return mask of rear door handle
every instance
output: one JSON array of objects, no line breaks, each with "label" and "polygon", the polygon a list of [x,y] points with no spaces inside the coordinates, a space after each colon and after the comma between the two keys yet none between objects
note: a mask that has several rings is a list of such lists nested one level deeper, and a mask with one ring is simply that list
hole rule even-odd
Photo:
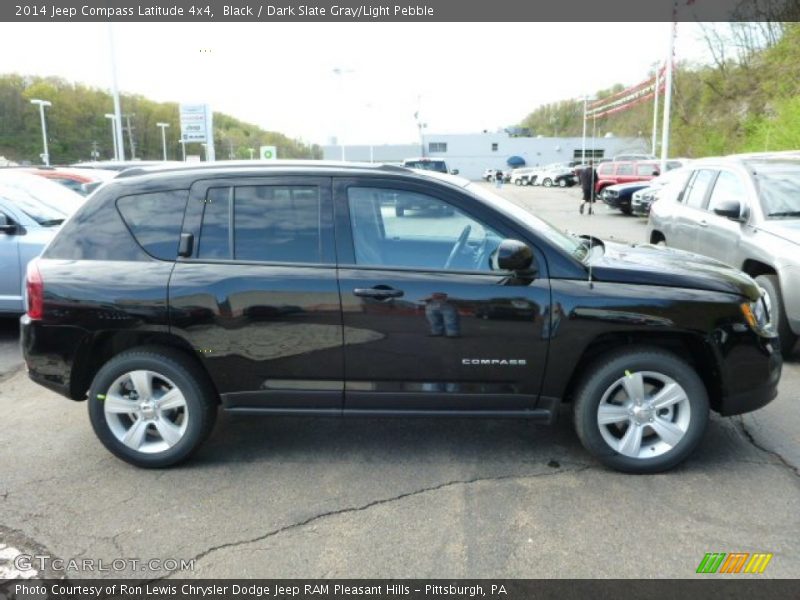
[{"label": "rear door handle", "polygon": [[353,292],[355,296],[374,298],[380,300],[392,298],[398,298],[403,296],[405,292],[386,286],[377,286],[372,288],[355,288]]}]

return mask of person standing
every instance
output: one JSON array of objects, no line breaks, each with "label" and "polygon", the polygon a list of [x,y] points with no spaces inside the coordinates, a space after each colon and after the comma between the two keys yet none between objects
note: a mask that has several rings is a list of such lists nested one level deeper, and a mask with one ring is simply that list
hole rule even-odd
[{"label": "person standing", "polygon": [[580,172],[580,179],[583,195],[579,211],[582,215],[584,212],[584,205],[589,201],[589,208],[588,213],[592,215],[593,209],[593,205],[595,198],[595,188],[597,180],[597,173],[594,167],[593,161],[589,161],[588,166],[584,167]]},{"label": "person standing", "polygon": [[502,171],[498,170],[497,170],[495,174],[495,180],[496,186],[498,189],[502,188],[503,180],[503,175]]}]

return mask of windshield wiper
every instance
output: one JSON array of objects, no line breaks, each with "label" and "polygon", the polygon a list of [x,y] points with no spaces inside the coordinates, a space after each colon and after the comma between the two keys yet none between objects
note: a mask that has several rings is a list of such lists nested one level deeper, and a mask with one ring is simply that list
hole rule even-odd
[{"label": "windshield wiper", "polygon": [[46,227],[59,225],[63,223],[65,219],[61,218],[62,219],[52,219],[43,221],[39,223],[41,225]]},{"label": "windshield wiper", "polygon": [[769,213],[766,217],[785,217],[800,216],[800,211],[781,211],[783,212],[777,212]]}]

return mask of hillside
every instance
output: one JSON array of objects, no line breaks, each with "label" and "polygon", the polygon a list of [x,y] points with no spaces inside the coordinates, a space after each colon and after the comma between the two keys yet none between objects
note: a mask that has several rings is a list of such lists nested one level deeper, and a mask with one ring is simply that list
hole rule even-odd
[{"label": "hillside", "polygon": [[[800,149],[800,23],[779,24],[738,24],[708,29],[706,35],[714,64],[701,66],[678,63],[675,68],[670,149],[671,156],[697,157],[751,151]],[[539,107],[519,123],[536,135],[582,135],[583,100],[573,99]],[[649,102],[597,121],[598,136],[610,132],[618,136],[640,136],[651,141],[653,105]],[[598,91],[595,97],[602,98],[624,88],[619,84],[611,88]],[[659,142],[662,123],[659,118]],[[591,134],[592,124],[590,119],[588,129]]]},{"label": "hillside", "polygon": [[[47,127],[51,164],[61,164],[90,159],[94,141],[101,159],[113,158],[113,146],[110,122],[104,115],[113,111],[113,100],[106,91],[52,77],[44,78],[9,74],[0,76],[0,155],[12,160],[39,163],[42,144],[40,119],[37,107],[29,103],[32,98],[48,99],[54,106],[47,109]],[[180,159],[178,103],[158,103],[138,95],[121,94],[122,114],[130,114],[137,159],[160,159],[162,155],[161,133],[156,122],[170,123],[167,133],[168,158]],[[217,158],[228,158],[232,147],[235,158],[250,158],[249,147],[258,150],[259,145],[276,145],[279,156],[285,158],[321,158],[321,149],[317,146],[309,146],[276,132],[270,132],[222,113],[214,112],[215,145]],[[126,159],[132,157],[127,130],[124,135]],[[202,154],[200,144],[187,145],[187,153]]]}]

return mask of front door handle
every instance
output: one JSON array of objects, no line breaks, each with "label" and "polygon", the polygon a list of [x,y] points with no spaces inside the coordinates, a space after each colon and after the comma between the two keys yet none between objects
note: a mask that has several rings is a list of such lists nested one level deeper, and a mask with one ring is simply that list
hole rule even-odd
[{"label": "front door handle", "polygon": [[382,300],[392,298],[398,298],[403,296],[405,292],[386,286],[376,286],[372,288],[355,288],[353,292],[355,296],[372,298]]}]

